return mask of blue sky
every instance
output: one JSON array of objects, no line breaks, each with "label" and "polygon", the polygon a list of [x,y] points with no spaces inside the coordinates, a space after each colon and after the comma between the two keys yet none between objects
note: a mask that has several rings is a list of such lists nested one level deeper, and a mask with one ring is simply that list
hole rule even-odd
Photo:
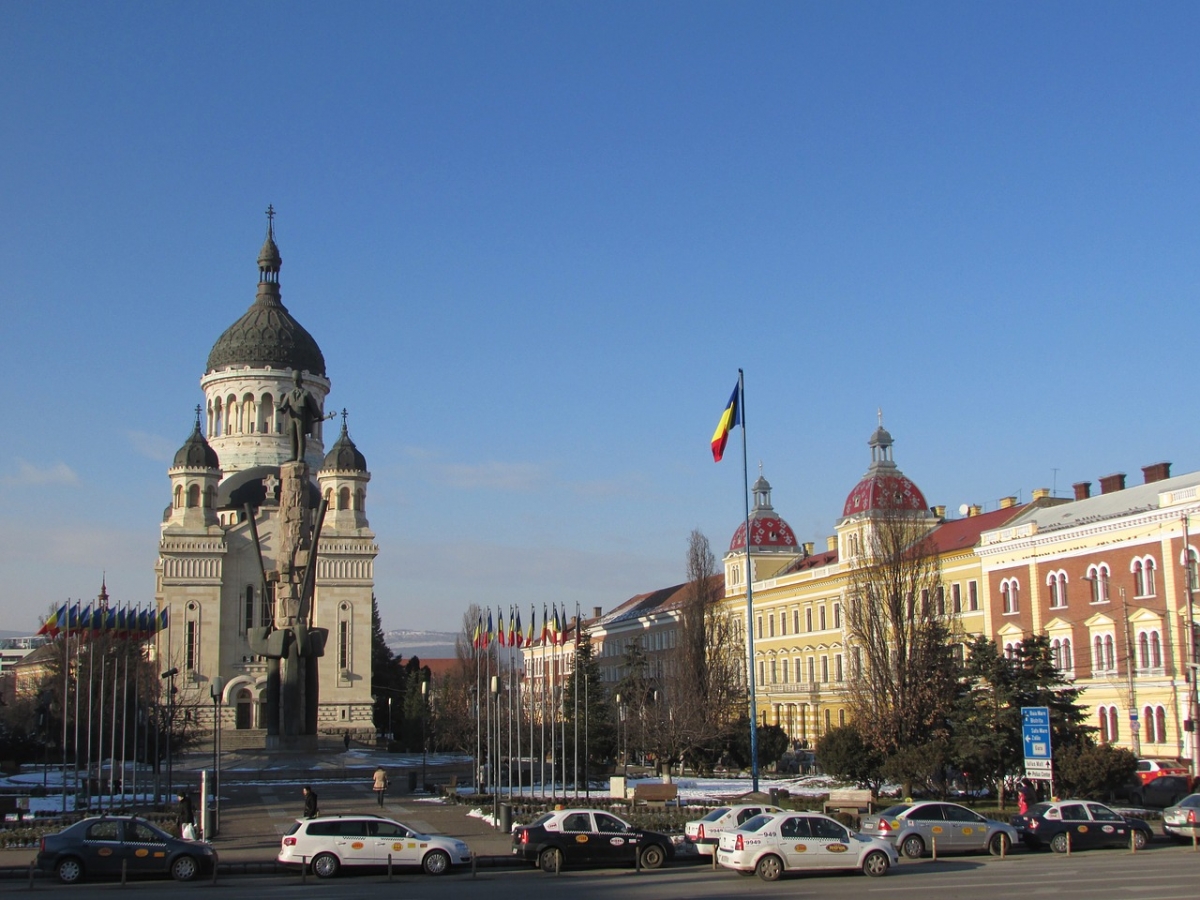
[{"label": "blue sky", "polygon": [[801,538],[823,544],[870,458],[866,444],[881,407],[899,464],[934,504],[995,506],[1000,497],[1079,482],[1168,459],[1178,474],[1200,467],[1191,367],[1200,239],[1200,7],[1193,3],[203,3],[11,2],[0,5],[0,198],[0,281],[7,408],[0,431],[0,629],[30,629],[52,604],[96,595],[103,572],[114,600],[148,604],[170,457],[189,433],[208,349],[253,300],[267,203],[275,205],[284,303],[322,345],[333,387],[328,406],[350,410],[350,430],[373,471],[367,510],[378,537],[377,591],[385,627],[455,629],[469,603],[603,606],[683,579],[688,532],[698,527],[721,554],[742,517],[740,445],[714,466],[708,440],[741,367],[745,369],[751,480],[761,460],[777,508]]}]

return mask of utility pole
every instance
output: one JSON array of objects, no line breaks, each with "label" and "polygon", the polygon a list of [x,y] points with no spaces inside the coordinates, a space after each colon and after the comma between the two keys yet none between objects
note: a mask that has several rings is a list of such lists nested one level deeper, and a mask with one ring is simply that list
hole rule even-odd
[{"label": "utility pole", "polygon": [[1188,517],[1186,513],[1182,519],[1184,541],[1183,556],[1184,579],[1186,594],[1186,611],[1187,631],[1186,636],[1187,654],[1186,658],[1187,708],[1187,719],[1185,723],[1189,736],[1192,778],[1200,777],[1200,708],[1197,701],[1197,678],[1200,674],[1200,666],[1197,659],[1196,631],[1193,607],[1193,571],[1188,522]]}]

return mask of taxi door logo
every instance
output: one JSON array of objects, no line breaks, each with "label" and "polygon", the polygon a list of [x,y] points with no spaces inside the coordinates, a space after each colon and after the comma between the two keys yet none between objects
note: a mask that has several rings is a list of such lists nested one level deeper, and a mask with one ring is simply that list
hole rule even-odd
[{"label": "taxi door logo", "polygon": [[970,835],[974,833],[972,827],[964,827],[961,832],[965,835]]},{"label": "taxi door logo", "polygon": [[587,843],[589,839],[588,835],[584,834],[579,834],[581,835],[577,835],[575,839],[578,844]]},{"label": "taxi door logo", "polygon": [[618,847],[623,846],[625,842],[623,838],[619,837],[611,837],[610,840],[610,845]]},{"label": "taxi door logo", "polygon": [[799,853],[803,853],[807,851],[807,846],[804,844],[796,844],[793,848],[794,852]]},{"label": "taxi door logo", "polygon": [[828,851],[834,853],[844,853],[848,851],[848,846],[844,844],[835,843],[828,846]]},{"label": "taxi door logo", "polygon": [[392,844],[391,850],[395,851],[402,851],[404,846],[403,842],[396,842]]},{"label": "taxi door logo", "polygon": [[110,856],[113,852],[112,848],[105,847],[100,849],[99,848],[97,855],[104,857]]},{"label": "taxi door logo", "polygon": [[363,849],[364,843],[360,841],[356,841],[351,844],[352,849],[358,850]]},{"label": "taxi door logo", "polygon": [[1107,834],[1110,834],[1114,832],[1114,827],[1110,825],[1106,825],[1102,827],[1102,831]]},{"label": "taxi door logo", "polygon": [[145,848],[138,848],[135,852],[135,856],[139,858],[145,857],[149,855],[149,850]]},{"label": "taxi door logo", "polygon": [[943,828],[940,826],[932,826],[932,833],[936,834],[940,834],[943,832]]},{"label": "taxi door logo", "polygon": [[1085,833],[1089,831],[1088,826],[1084,825],[1080,825],[1079,827],[1078,825],[1078,831],[1081,833]]}]

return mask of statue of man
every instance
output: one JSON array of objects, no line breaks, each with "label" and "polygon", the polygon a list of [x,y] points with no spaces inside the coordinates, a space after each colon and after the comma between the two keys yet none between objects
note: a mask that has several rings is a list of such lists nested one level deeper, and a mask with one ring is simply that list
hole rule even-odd
[{"label": "statue of man", "polygon": [[303,461],[305,454],[307,436],[311,433],[313,422],[323,419],[319,405],[309,390],[302,386],[302,373],[298,370],[293,370],[293,388],[282,396],[279,403],[279,408],[288,418],[292,450],[291,461]]}]

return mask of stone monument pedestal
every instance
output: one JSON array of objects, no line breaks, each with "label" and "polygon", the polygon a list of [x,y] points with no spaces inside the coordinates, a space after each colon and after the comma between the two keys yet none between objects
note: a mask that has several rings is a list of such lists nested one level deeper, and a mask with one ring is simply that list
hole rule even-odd
[{"label": "stone monument pedestal", "polygon": [[296,735],[292,736],[282,735],[268,735],[265,739],[265,749],[269,751],[315,753],[318,749],[318,735]]}]

